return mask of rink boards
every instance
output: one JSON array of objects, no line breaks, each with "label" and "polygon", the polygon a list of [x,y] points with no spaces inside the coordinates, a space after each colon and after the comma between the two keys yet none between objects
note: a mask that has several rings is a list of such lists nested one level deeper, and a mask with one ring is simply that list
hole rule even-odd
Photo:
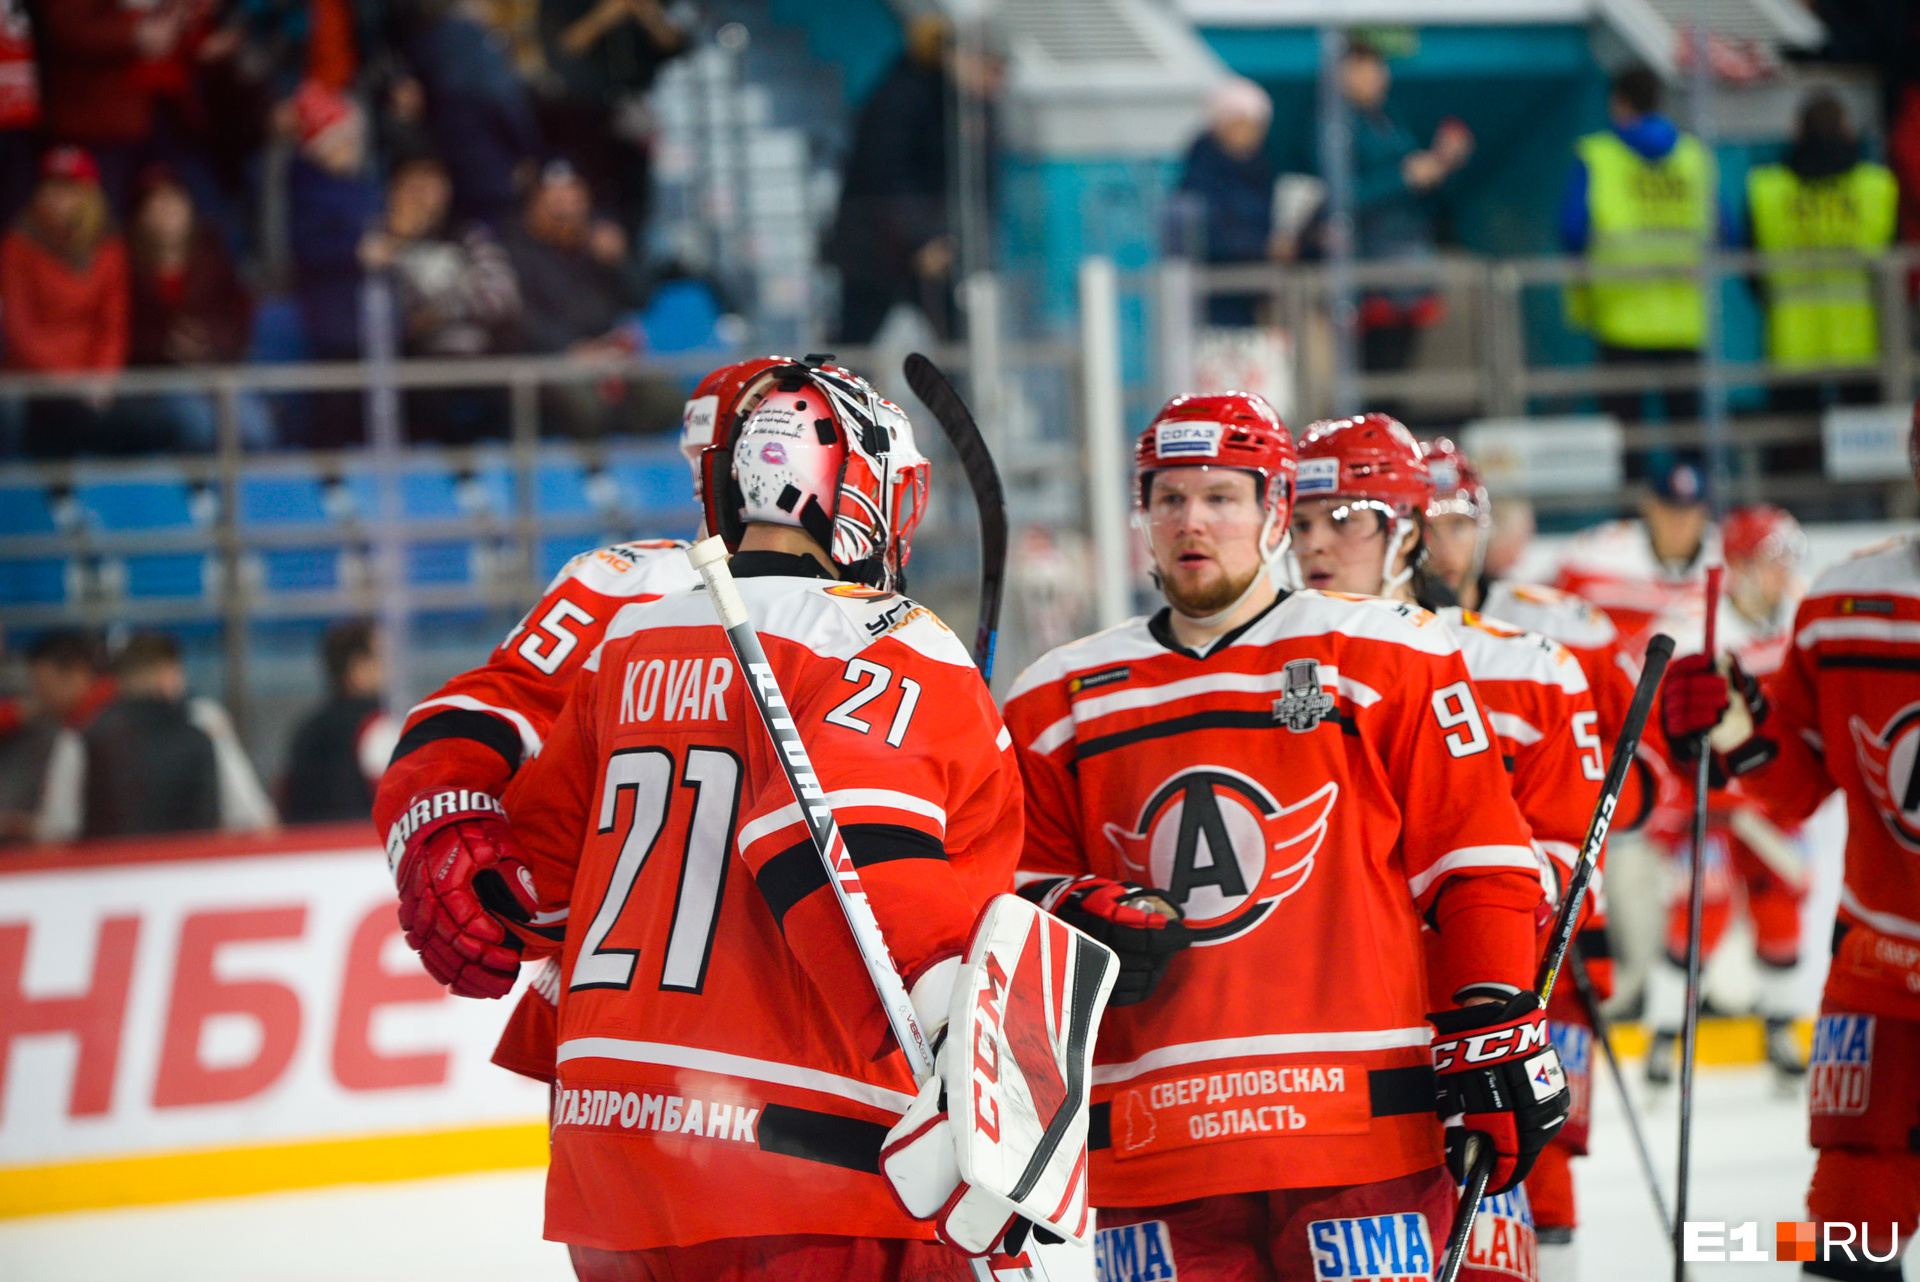
[{"label": "rink boards", "polygon": [[545,1088],[494,1067],[488,1059],[510,1003],[454,999],[422,972],[399,932],[386,864],[369,828],[355,825],[249,839],[221,837],[151,841],[19,857],[0,864],[0,1216],[545,1163]]}]

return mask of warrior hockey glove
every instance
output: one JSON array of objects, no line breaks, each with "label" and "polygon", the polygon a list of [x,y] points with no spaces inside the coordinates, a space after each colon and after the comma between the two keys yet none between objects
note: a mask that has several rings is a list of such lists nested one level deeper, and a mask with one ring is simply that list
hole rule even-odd
[{"label": "warrior hockey glove", "polygon": [[524,948],[557,942],[565,928],[541,921],[526,858],[497,800],[478,791],[445,788],[418,794],[388,833],[387,851],[400,896],[399,921],[428,972],[459,996],[497,998],[512,989]]},{"label": "warrior hockey glove", "polygon": [[1153,889],[1096,875],[1038,881],[1022,889],[1020,894],[1110,948],[1119,958],[1119,973],[1107,1005],[1117,1007],[1143,1002],[1153,993],[1175,954],[1188,947],[1191,941],[1178,910]]},{"label": "warrior hockey glove", "polygon": [[[1673,659],[1663,681],[1660,694],[1662,727],[1675,758],[1684,763],[1697,760],[1702,736],[1708,737],[1718,767],[1724,765],[1726,774],[1739,775],[1766,763],[1777,754],[1777,744],[1758,732],[1770,709],[1759,682],[1731,656],[1721,656],[1717,662],[1703,653]],[[1724,786],[1724,779],[1715,779],[1715,786]]]},{"label": "warrior hockey glove", "polygon": [[1563,1069],[1549,1038],[1547,1021],[1536,993],[1521,992],[1503,1002],[1469,1006],[1428,1015],[1436,1030],[1433,1052],[1439,1091],[1439,1112],[1445,1123],[1447,1163],[1457,1179],[1464,1181],[1468,1174],[1466,1152],[1468,1136],[1477,1133],[1492,1149],[1495,1161],[1488,1188],[1490,1194],[1502,1193],[1519,1184],[1568,1117],[1570,1098]]},{"label": "warrior hockey glove", "polygon": [[1111,952],[1018,896],[1001,894],[990,901],[976,925],[965,958],[938,963],[916,982],[911,995],[924,1029],[937,1036],[936,1067],[882,1147],[881,1172],[908,1215],[932,1222],[941,1239],[967,1255],[1018,1254],[1030,1230],[1040,1243],[1067,1238],[1088,1245],[1093,1225],[1086,1197],[1088,1106],[1094,1033],[1116,968]]}]

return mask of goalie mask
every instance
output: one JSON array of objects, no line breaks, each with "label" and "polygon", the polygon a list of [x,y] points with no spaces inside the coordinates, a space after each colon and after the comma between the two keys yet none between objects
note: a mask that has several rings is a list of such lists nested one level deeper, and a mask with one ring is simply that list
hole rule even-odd
[{"label": "goalie mask", "polygon": [[891,590],[901,587],[915,529],[924,513],[930,481],[928,461],[918,452],[908,417],[862,378],[836,366],[789,363],[762,374],[767,386],[744,416],[736,416],[730,437],[716,440],[703,456],[702,497],[709,525],[734,550],[750,522],[799,527],[826,551],[844,579]]}]

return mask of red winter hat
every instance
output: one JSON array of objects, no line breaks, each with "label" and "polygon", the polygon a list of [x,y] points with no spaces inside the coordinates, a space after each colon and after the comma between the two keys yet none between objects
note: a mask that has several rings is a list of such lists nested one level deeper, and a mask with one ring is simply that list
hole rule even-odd
[{"label": "red winter hat", "polygon": [[98,183],[100,174],[97,163],[88,151],[76,146],[64,145],[51,148],[41,158],[39,172],[42,179],[59,179],[77,183]]},{"label": "red winter hat", "polygon": [[318,81],[309,79],[301,83],[291,100],[299,143],[304,146],[336,126],[351,118],[354,112],[354,104],[346,96]]}]

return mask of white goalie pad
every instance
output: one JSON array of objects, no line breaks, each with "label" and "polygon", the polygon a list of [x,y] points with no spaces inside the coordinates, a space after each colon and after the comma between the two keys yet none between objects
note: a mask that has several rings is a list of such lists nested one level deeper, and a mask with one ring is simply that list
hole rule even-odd
[{"label": "white goalie pad", "polygon": [[978,1256],[995,1249],[1018,1216],[1082,1245],[1091,1238],[1087,1188],[1088,1097],[1095,1030],[1119,966],[1111,950],[1016,895],[992,899],[977,924],[951,994],[949,1022],[936,1071],[882,1148],[882,1170],[910,1215],[935,1221],[944,1240]]}]

